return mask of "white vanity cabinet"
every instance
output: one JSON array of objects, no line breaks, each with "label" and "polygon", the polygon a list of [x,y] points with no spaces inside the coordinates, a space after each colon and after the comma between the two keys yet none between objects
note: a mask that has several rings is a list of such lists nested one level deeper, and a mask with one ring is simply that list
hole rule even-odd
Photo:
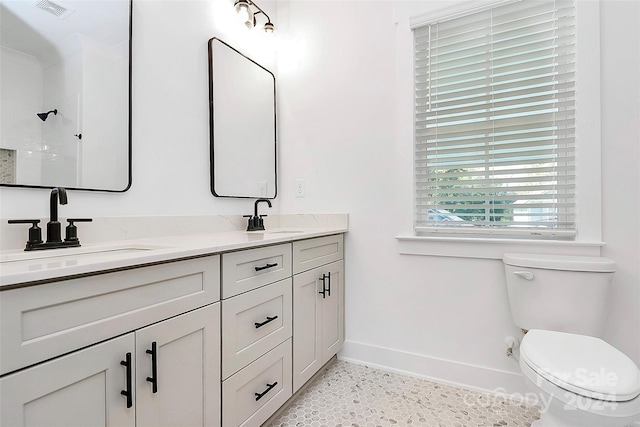
[{"label": "white vanity cabinet", "polygon": [[[219,302],[139,330],[9,375],[0,379],[1,411],[0,418],[2,426],[115,426],[219,426],[219,378],[217,368],[219,364]],[[156,380],[157,388],[154,394],[152,380]],[[153,349],[152,355],[146,351]]]},{"label": "white vanity cabinet", "polygon": [[344,343],[344,283],[343,238],[341,234],[322,238],[293,242],[294,270],[298,272],[293,278],[293,320],[294,324],[293,343],[293,388],[294,392],[307,382],[323,365],[341,349]]},{"label": "white vanity cabinet", "polygon": [[155,427],[170,426],[193,427],[260,427],[344,345],[344,281],[343,234],[282,240],[267,246],[244,245],[234,250],[179,259],[166,259],[142,266],[128,264],[113,270],[63,277],[52,276],[39,282],[16,282],[0,289],[0,427],[71,426]]},{"label": "white vanity cabinet", "polygon": [[227,427],[247,427],[260,426],[327,362],[341,349],[344,342],[344,265],[343,234],[294,241],[288,244],[222,254],[222,426]]},{"label": "white vanity cabinet", "polygon": [[222,426],[227,427],[258,427],[292,396],[292,373],[291,350],[292,320],[291,243],[222,254]]},{"label": "white vanity cabinet", "polygon": [[[0,379],[0,427],[31,426],[216,426],[220,426],[220,310],[219,295],[219,256],[205,257],[7,290],[0,294],[3,375]],[[155,393],[152,381],[158,385]]]}]

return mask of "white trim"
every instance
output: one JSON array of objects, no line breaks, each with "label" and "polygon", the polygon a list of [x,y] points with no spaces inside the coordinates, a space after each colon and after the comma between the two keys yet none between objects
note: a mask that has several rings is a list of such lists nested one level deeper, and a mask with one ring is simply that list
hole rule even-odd
[{"label": "white trim", "polygon": [[602,209],[602,182],[601,117],[600,32],[600,5],[598,1],[578,1],[576,3],[576,26],[577,30],[576,61],[576,112],[576,213],[578,240],[597,241],[602,239],[601,221]]},{"label": "white trim", "polygon": [[527,252],[544,253],[562,255],[601,256],[601,247],[606,244],[598,240],[588,242],[545,240],[507,239],[456,237],[446,237],[412,236],[403,235],[396,236],[398,253],[405,255],[441,256],[461,258],[495,259],[500,261],[506,252]]},{"label": "white trim", "polygon": [[438,10],[438,11],[424,14],[410,18],[409,21],[410,29],[414,29],[420,27],[434,24],[467,15],[484,11],[494,7],[522,0],[500,0],[496,1],[478,0],[473,1],[466,2]]},{"label": "white trim", "polygon": [[491,368],[440,358],[423,355],[347,340],[343,348],[338,355],[339,359],[430,380],[478,391],[501,395],[517,394],[523,396],[527,393],[526,385],[517,363],[514,358],[514,372]]},{"label": "white trim", "polygon": [[525,239],[529,238],[534,239],[550,238],[563,239],[573,239],[577,233],[573,230],[550,229],[542,228],[505,228],[497,227],[493,228],[489,227],[458,227],[436,226],[416,226],[415,231],[419,233],[430,233],[434,236],[438,235],[442,236],[457,237],[463,236],[485,238],[518,238]]}]

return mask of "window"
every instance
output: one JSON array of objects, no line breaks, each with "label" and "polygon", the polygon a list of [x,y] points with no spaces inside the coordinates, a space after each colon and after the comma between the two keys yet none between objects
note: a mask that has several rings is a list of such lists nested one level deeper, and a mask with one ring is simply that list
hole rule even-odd
[{"label": "window", "polygon": [[441,233],[448,234],[493,234],[500,237],[571,239],[576,235],[575,158],[575,10],[573,0],[541,0],[512,2],[414,28],[414,53],[415,227],[417,234]]}]

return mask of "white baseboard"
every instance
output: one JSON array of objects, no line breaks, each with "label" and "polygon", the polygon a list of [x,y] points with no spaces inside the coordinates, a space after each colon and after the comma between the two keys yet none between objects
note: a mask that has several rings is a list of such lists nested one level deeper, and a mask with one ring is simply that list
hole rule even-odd
[{"label": "white baseboard", "polygon": [[[521,401],[525,399],[528,393],[523,376],[520,372],[512,372],[490,368],[439,358],[412,353],[347,340],[338,355],[338,359],[417,377],[444,383],[481,392],[502,395]],[[514,364],[518,365],[514,359]]]}]

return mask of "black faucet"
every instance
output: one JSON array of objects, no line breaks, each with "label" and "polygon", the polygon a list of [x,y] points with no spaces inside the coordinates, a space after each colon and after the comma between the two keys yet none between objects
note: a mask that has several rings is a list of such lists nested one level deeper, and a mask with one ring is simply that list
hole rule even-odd
[{"label": "black faucet", "polygon": [[79,247],[80,243],[77,237],[77,228],[74,223],[77,222],[92,222],[91,218],[67,218],[68,224],[64,241],[62,241],[61,234],[61,225],[58,219],[58,203],[62,205],[67,204],[67,194],[65,189],[61,187],[56,187],[51,191],[50,198],[50,219],[47,225],[47,238],[46,242],[42,242],[42,232],[38,225],[41,221],[38,219],[16,220],[8,220],[9,224],[23,224],[21,223],[33,224],[29,230],[29,237],[26,246],[25,251],[71,247]]},{"label": "black faucet", "polygon": [[47,224],[47,243],[58,243],[62,242],[61,233],[61,225],[58,219],[58,200],[61,205],[67,205],[67,194],[65,188],[57,187],[51,191],[50,198],[50,220]]},{"label": "black faucet", "polygon": [[249,218],[248,222],[247,231],[256,231],[265,230],[264,226],[263,217],[268,215],[258,215],[258,205],[260,202],[264,202],[268,204],[269,208],[273,207],[271,203],[268,199],[257,199],[254,205],[254,216],[248,215],[243,216]]}]

